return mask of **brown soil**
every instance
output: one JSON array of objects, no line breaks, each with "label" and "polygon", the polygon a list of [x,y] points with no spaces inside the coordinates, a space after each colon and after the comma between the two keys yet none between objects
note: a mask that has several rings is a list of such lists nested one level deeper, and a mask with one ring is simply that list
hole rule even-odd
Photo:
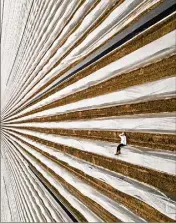
[{"label": "brown soil", "polygon": [[[49,104],[37,109],[33,110],[22,115],[17,117],[19,118],[42,111],[46,109],[50,109],[53,108],[78,101],[81,100],[98,96],[110,93],[124,89],[133,86],[143,84],[147,82],[150,82],[158,80],[167,77],[175,75],[176,71],[176,55],[166,58],[158,62],[138,69],[113,78],[102,83],[96,85],[84,90],[80,91],[61,99]],[[154,104],[157,105],[157,102],[152,102],[154,103],[149,102],[147,106],[147,112],[153,111],[152,110],[152,109],[157,111],[158,111],[158,107],[154,108]],[[170,110],[175,109],[175,105],[171,105],[170,109],[170,104],[167,109]],[[128,113],[128,105],[127,105],[125,110],[124,114]],[[161,111],[163,106],[164,105],[161,105]],[[12,119],[8,121],[10,121],[14,119],[13,117]],[[165,105],[164,108],[166,108]],[[118,116],[118,111],[117,114]],[[150,107],[151,104],[151,108]]]},{"label": "brown soil", "polygon": [[[37,122],[58,121],[71,120],[84,119],[88,119],[100,117],[105,117],[122,115],[126,114],[126,115],[151,113],[160,112],[170,112],[175,111],[175,98],[170,98],[172,99],[149,101],[151,102],[144,102],[133,104],[112,107],[108,108],[88,110],[86,111],[76,112],[55,116],[45,118],[41,118],[30,120],[30,122]],[[147,132],[127,132],[128,143],[135,146],[148,147],[154,149],[161,149],[166,150],[166,144],[167,146],[167,150],[174,151],[176,150],[176,139],[175,135],[171,134],[145,133]],[[59,129],[40,128],[32,127],[22,127],[14,126],[14,128],[18,129],[26,129],[34,131],[56,134],[66,136],[72,136],[82,138],[92,139],[96,140],[101,140],[113,142],[118,142],[119,141],[118,137],[119,131],[113,131],[93,130],[89,130]]]},{"label": "brown soil", "polygon": [[[72,68],[80,62],[89,56],[91,54],[89,54],[79,60],[68,66],[65,70],[61,72],[53,78],[47,83],[40,88],[36,93],[36,94],[41,91],[49,85],[56,80],[62,75],[70,69]],[[118,32],[119,33],[121,32],[126,28],[134,23],[139,19],[140,19],[142,15],[146,13],[155,7],[157,7],[162,1],[158,3],[154,5],[154,6],[140,14],[139,16],[130,23],[126,25],[123,29]],[[104,14],[101,19],[100,17],[100,21],[104,21],[104,20],[109,14],[112,10],[113,8],[113,10],[123,2],[124,1],[118,1],[120,2],[116,2],[116,3],[113,7],[112,5],[112,9],[107,11],[107,14],[106,12],[104,17]],[[96,50],[101,47],[101,46],[105,44],[110,40],[116,35],[118,34],[116,32],[116,34],[109,38],[106,42],[99,46]],[[88,31],[87,35],[89,35],[92,30],[93,32],[93,29],[92,29]],[[74,47],[72,48],[74,48],[78,45],[80,44],[80,41],[78,42],[79,44],[74,45]],[[96,27],[95,28],[101,23],[99,22],[98,22]],[[83,37],[82,41],[86,38],[84,37]],[[92,54],[95,50],[94,50],[91,52]],[[36,96],[34,95],[32,96],[30,97],[32,98],[34,96]]]},{"label": "brown soil", "polygon": [[[58,175],[51,169],[34,156],[30,153],[23,147],[21,147],[17,142],[17,145],[27,153],[29,157],[31,157],[35,160],[36,160],[39,165],[43,168],[54,178],[60,183],[72,194],[78,199],[82,202],[91,210],[98,216],[106,222],[120,222],[120,220],[110,213],[100,205],[88,197],[84,195],[78,190],[66,181],[60,176]],[[22,141],[21,139],[20,141]]]},{"label": "brown soil", "polygon": [[[70,50],[58,61],[47,73],[48,73],[57,66],[58,66],[61,61],[78,45],[88,36],[90,32],[91,32],[107,18],[110,13],[124,1],[125,0],[119,0],[121,1],[116,1],[114,5],[113,5],[109,8],[107,8],[105,12],[102,15],[97,21],[95,25],[94,25],[86,31],[86,32],[82,37],[82,38],[78,40],[74,46],[72,46]],[[93,10],[100,1],[101,0],[95,0],[95,2],[92,6],[82,18],[79,22],[74,28],[71,32],[67,33],[69,34],[65,36],[65,37],[55,49],[51,56],[50,57],[44,65],[39,71],[39,73],[48,62],[51,58],[61,46],[65,43],[68,38],[81,24],[81,23],[85,17],[89,12]],[[46,84],[48,85],[55,80],[57,79],[55,78],[53,79],[52,79]],[[82,5],[85,0],[83,0],[79,7]],[[39,91],[39,93],[43,88],[42,86]],[[28,100],[33,97],[33,95],[28,99]],[[23,99],[25,96],[29,91],[24,95]],[[56,39],[60,36],[58,34],[58,37]],[[34,87],[36,85],[35,83]],[[36,92],[37,94],[38,92],[38,91]],[[47,75],[46,73],[45,75]],[[37,77],[37,74],[36,75]],[[58,76],[57,77],[58,79]]]},{"label": "brown soil", "polygon": [[[26,141],[21,140],[24,143],[29,146],[33,149],[41,153],[47,157],[49,159],[53,161],[62,167],[66,169],[72,174],[73,174],[78,177],[86,183],[92,186],[96,189],[98,190],[106,196],[109,197],[119,203],[119,202],[126,206],[127,208],[131,209],[132,212],[148,221],[152,222],[156,221],[157,222],[163,221],[165,222],[169,222],[173,219],[171,219],[162,214],[158,211],[145,203],[137,199],[126,194],[115,189],[111,186],[97,179],[92,177],[77,169],[58,159],[45,152],[44,152],[37,147],[35,147],[30,144],[25,142]],[[19,137],[18,140],[20,140],[21,139]]]},{"label": "brown soil", "polygon": [[[22,110],[36,103],[53,94],[58,91],[75,82],[85,77],[107,65],[134,51],[151,42],[174,30],[176,26],[175,14],[162,22],[158,24],[157,24],[137,37],[133,39],[123,46],[115,50],[101,59],[96,62],[78,73],[48,93],[36,100],[28,106],[24,107]],[[63,75],[66,71],[64,71],[59,74],[59,76]],[[67,68],[67,70],[71,69],[71,67],[75,66],[75,64],[71,65],[73,66]],[[45,88],[48,87],[44,85],[40,91]],[[142,73],[145,71],[141,70],[140,72]],[[17,114],[16,112],[12,114]],[[163,76],[167,76],[166,74]],[[34,97],[35,95],[31,96]],[[18,112],[21,111],[20,109]],[[123,81],[120,82],[123,83]]]},{"label": "brown soil", "polygon": [[116,172],[135,179],[148,184],[157,188],[164,192],[172,194],[176,193],[176,187],[175,189],[176,180],[176,176],[170,175],[166,173],[162,172],[159,172],[155,170],[140,166],[128,163],[124,161],[118,160],[93,153],[79,150],[72,147],[70,147],[58,144],[45,140],[41,139],[37,137],[25,134],[20,133],[13,130],[9,130],[9,132],[14,132],[18,134],[19,136],[21,135],[33,140],[34,141],[39,142],[45,145],[50,146],[60,151],[65,152],[76,157],[84,160],[94,164]]}]

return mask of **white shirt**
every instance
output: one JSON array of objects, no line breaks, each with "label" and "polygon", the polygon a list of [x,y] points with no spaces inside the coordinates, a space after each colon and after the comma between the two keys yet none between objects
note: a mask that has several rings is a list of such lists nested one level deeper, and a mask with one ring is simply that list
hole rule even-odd
[{"label": "white shirt", "polygon": [[126,143],[126,136],[125,135],[121,136],[120,134],[121,142],[122,144],[126,145],[127,141]]}]

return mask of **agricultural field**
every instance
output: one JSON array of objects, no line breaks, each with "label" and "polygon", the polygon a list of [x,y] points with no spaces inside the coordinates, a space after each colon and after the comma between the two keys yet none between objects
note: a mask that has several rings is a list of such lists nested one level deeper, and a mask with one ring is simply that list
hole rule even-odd
[{"label": "agricultural field", "polygon": [[[175,0],[12,0],[1,0],[1,222],[140,222],[176,222],[176,118],[176,14],[174,10],[176,5]],[[115,154],[119,143],[123,144],[119,154]]]}]

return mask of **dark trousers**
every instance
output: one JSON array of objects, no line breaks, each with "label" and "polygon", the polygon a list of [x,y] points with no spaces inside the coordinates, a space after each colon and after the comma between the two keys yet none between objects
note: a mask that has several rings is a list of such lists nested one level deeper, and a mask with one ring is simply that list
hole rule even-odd
[{"label": "dark trousers", "polygon": [[119,152],[120,152],[121,148],[121,147],[125,146],[125,145],[121,143],[117,146],[117,149],[116,153]]}]

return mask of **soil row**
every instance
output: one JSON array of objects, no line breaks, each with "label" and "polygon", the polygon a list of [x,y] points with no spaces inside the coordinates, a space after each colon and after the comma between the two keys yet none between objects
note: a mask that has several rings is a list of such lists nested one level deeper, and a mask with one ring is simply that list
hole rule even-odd
[{"label": "soil row", "polygon": [[[94,130],[76,129],[48,128],[43,128],[35,127],[11,126],[11,128],[18,129],[30,130],[31,131],[44,133],[49,134],[54,134],[62,136],[75,137],[86,139],[100,140],[105,141],[119,143],[119,138],[120,130]],[[174,134],[158,133],[143,132],[139,130],[137,131],[131,131],[126,130],[127,139],[129,144],[133,146],[137,146],[145,148],[164,150],[176,151],[176,138]],[[57,119],[52,121],[64,120],[64,117],[62,120],[62,116]],[[49,121],[43,118],[43,121],[41,118],[40,121],[41,122]],[[167,99],[165,104],[167,108],[167,101],[168,103]],[[36,120],[34,121],[38,121],[40,120]],[[32,122],[33,120],[29,121]]]},{"label": "soil row", "polygon": [[[95,97],[122,90],[126,88],[158,80],[175,75],[176,71],[176,55],[164,59],[160,61],[138,69],[113,78],[111,79],[86,89],[75,93],[46,105],[39,108],[33,110],[17,117],[7,120],[9,121],[39,112],[43,111],[47,109],[50,109],[65,105],[67,104],[76,102],[81,100]],[[148,111],[150,111],[150,107],[148,107]],[[126,109],[127,114],[128,113],[128,109]],[[153,104],[149,103],[148,106],[151,104],[152,107],[152,105]],[[151,106],[151,110],[153,109]],[[161,109],[162,111],[162,106]],[[168,109],[169,111],[169,106]],[[156,110],[158,109],[157,107]]]},{"label": "soil row", "polygon": [[64,168],[72,174],[78,177],[86,183],[91,186],[98,190],[106,196],[125,206],[131,210],[132,212],[148,221],[163,221],[167,222],[171,221],[171,219],[162,214],[158,211],[152,207],[145,203],[137,199],[118,190],[114,188],[110,185],[106,183],[88,175],[82,171],[79,170],[67,164],[66,162],[59,160],[55,157],[46,152],[42,151],[40,148],[33,146],[17,137],[16,138],[21,141],[25,144],[48,158],[57,164]]},{"label": "soil row", "polygon": [[[46,116],[42,117],[38,117],[24,121],[19,121],[13,122],[13,124],[37,122],[55,122],[66,121],[85,120],[109,117],[115,117],[127,115],[146,114],[162,113],[167,112],[172,112],[176,111],[176,98],[171,98],[148,101],[141,102],[135,103],[129,103],[110,107],[106,107],[94,109],[85,110],[73,111],[66,113],[62,113],[58,115]],[[12,122],[7,123],[12,125]]]},{"label": "soil row", "polygon": [[[88,29],[84,35],[79,39],[63,57],[56,63],[55,64],[45,75],[45,76],[53,69],[57,66],[58,66],[61,61],[78,45],[88,36],[90,32],[91,32],[100,24],[104,21],[113,10],[121,4],[124,0],[119,0],[121,1],[116,1],[111,7],[106,9],[106,10],[100,17],[92,27]],[[94,4],[92,6],[77,24],[72,31],[67,34],[62,40],[59,45],[57,45],[52,53],[52,54],[50,57],[41,68],[39,71],[40,72],[43,68],[49,61],[52,58],[59,48],[63,46],[63,45],[71,34],[77,29],[78,29],[82,21],[88,13],[94,9],[100,1],[101,0],[96,0]],[[47,82],[47,86],[48,85],[52,82],[56,80],[56,78],[54,78]],[[42,86],[36,93],[40,92],[43,88]],[[80,8],[81,6],[85,0],[83,0],[79,6]],[[25,96],[29,91],[22,97],[22,100]],[[28,100],[32,98],[34,96],[32,95]],[[33,86],[35,87],[38,83],[38,82]],[[56,39],[60,36],[58,35]],[[37,75],[38,74],[34,75],[37,76]],[[57,77],[58,79],[58,74]]]},{"label": "soil row", "polygon": [[[80,222],[87,222],[87,221],[83,215],[70,204],[68,200],[66,200],[52,184],[45,178],[43,176],[29,161],[19,150],[14,143],[9,139],[7,139],[10,144],[18,151],[24,160],[28,163],[29,167],[32,171],[40,180],[54,195],[65,207],[73,213]],[[22,149],[24,148],[16,142],[18,146]],[[17,161],[18,163],[21,161]]]},{"label": "soil row", "polygon": [[95,165],[108,169],[132,178],[148,184],[155,187],[164,192],[173,195],[176,191],[175,185],[176,183],[176,176],[171,175],[167,173],[161,172],[148,168],[129,163],[119,160],[107,157],[93,153],[85,151],[82,151],[73,147],[66,146],[59,144],[33,136],[26,134],[20,133],[14,130],[10,130],[9,132],[15,133],[19,135],[20,136],[21,135],[28,138],[32,140],[43,144],[54,148],[62,152],[64,152],[76,157],[77,158],[82,159],[89,162],[94,164]]},{"label": "soil row", "polygon": [[[31,98],[33,97],[38,93],[47,87],[51,84],[61,76],[69,70],[74,67],[86,58],[95,51],[101,47],[109,41],[116,35],[119,33],[116,33],[101,45],[90,53],[70,65],[65,69],[62,71],[39,89],[36,93],[29,98]],[[118,32],[120,33],[121,32],[128,27],[134,23],[138,20],[146,13],[156,7],[163,2],[161,0],[160,2],[154,5],[149,9],[140,14],[138,17],[128,24],[122,29]],[[113,61],[110,62],[113,62],[115,58],[112,58],[110,59],[109,56],[114,56],[114,50],[112,54],[111,52],[110,55],[106,56],[102,59],[100,61],[102,61],[103,59],[103,63],[106,63],[104,60],[104,59],[108,57],[108,62],[109,60],[109,59]],[[133,49],[132,51],[129,50],[129,52],[123,52],[122,54],[128,55],[127,54],[135,50],[140,47],[138,42],[138,47]],[[111,7],[114,9],[122,3],[124,1],[119,1],[119,5],[118,2],[113,6]],[[57,87],[51,92],[56,92],[58,91]],[[97,62],[94,64],[93,65],[94,68],[96,66],[97,69]],[[149,35],[150,32],[146,32],[146,35]],[[146,36],[143,34],[139,36],[142,37]],[[119,58],[119,55],[116,59],[116,60],[123,56],[120,56]],[[90,33],[90,31],[88,31],[87,35],[91,34]],[[143,47],[143,42],[145,42],[146,41],[142,41],[141,47],[142,45]],[[78,45],[78,44],[73,47],[73,49]],[[145,46],[148,43],[150,42],[146,42]],[[43,97],[48,97],[48,95],[47,95]],[[134,44],[136,44],[136,40],[135,42]],[[160,26],[156,27],[159,28]],[[125,50],[126,49],[122,50],[125,51]],[[109,63],[105,64],[107,65]],[[86,77],[88,75],[87,73]],[[163,24],[164,26],[164,21]],[[153,40],[148,40],[151,41]],[[78,43],[80,44],[79,41]],[[91,66],[90,67],[92,67],[92,64]],[[130,43],[132,44],[134,43]],[[99,60],[98,62],[99,64]],[[89,67],[87,68],[89,69]],[[41,98],[43,98],[42,96]],[[164,36],[164,33],[163,34]]]},{"label": "soil row", "polygon": [[[39,165],[43,168],[55,179],[65,188],[78,199],[82,202],[94,213],[106,222],[122,222],[110,213],[100,205],[94,201],[89,198],[89,197],[84,195],[78,190],[73,186],[63,179],[62,177],[55,173],[55,171],[54,171],[42,162],[37,158],[30,153],[23,147],[22,147],[17,143],[21,148],[24,151],[28,154],[28,156],[35,160]],[[22,141],[21,139],[20,141]]]},{"label": "soil row", "polygon": [[[141,34],[127,43],[113,51],[96,62],[88,67],[84,69],[61,84],[59,85],[51,91],[44,95],[38,99],[34,100],[33,102],[26,106],[22,109],[19,109],[18,112],[12,114],[16,114],[22,110],[33,105],[42,100],[55,93],[71,84],[72,84],[81,79],[100,69],[113,62],[121,58],[142,47],[174,30],[176,26],[176,20],[174,15],[173,15],[152,27]],[[40,90],[30,97],[32,98],[38,93],[42,90],[46,88],[49,84],[45,85],[44,84]],[[72,66],[69,66],[67,70],[71,69],[71,67],[73,67],[77,64],[72,64]],[[63,75],[66,71],[62,71],[64,72],[59,73],[59,76]],[[8,118],[11,115],[9,114]],[[143,73],[143,71],[140,72]],[[139,78],[134,78],[137,79]]]}]

